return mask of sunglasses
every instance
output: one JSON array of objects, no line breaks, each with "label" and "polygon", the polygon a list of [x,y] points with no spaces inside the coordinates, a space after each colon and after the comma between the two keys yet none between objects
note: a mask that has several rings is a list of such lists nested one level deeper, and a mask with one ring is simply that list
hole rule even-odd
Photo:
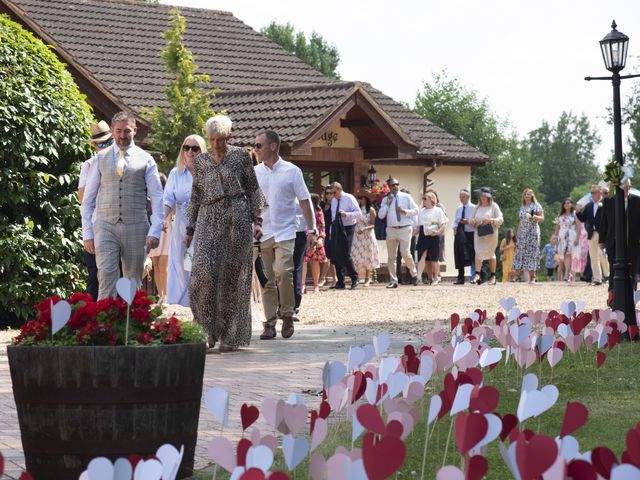
[{"label": "sunglasses", "polygon": [[96,143],[96,146],[99,148],[105,148],[112,145],[114,141],[112,137],[111,139],[104,141],[105,142]]},{"label": "sunglasses", "polygon": [[399,183],[393,183],[388,185],[391,187],[395,187],[399,186]]},{"label": "sunglasses", "polygon": [[183,145],[182,148],[185,152],[191,151],[195,153],[199,153],[201,150],[199,146],[197,146]]},{"label": "sunglasses", "polygon": [[255,150],[259,150],[260,149],[267,144],[259,143],[254,143],[253,147]]}]

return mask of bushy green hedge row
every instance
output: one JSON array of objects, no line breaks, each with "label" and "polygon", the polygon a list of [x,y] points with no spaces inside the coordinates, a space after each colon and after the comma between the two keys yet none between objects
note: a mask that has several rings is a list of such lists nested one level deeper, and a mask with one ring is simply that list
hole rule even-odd
[{"label": "bushy green hedge row", "polygon": [[92,112],[72,77],[52,51],[38,39],[4,15],[0,17],[0,326],[26,319],[31,313],[31,306],[44,297],[55,294],[65,297],[83,282],[80,218],[75,194],[80,163],[91,155],[87,141]]}]

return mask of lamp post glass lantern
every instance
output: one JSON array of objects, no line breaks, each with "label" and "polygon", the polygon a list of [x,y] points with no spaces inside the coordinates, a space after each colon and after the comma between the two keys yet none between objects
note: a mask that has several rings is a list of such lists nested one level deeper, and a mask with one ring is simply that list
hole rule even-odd
[{"label": "lamp post glass lantern", "polygon": [[377,177],[377,173],[372,164],[370,168],[367,173],[367,183],[370,189],[375,183]]},{"label": "lamp post glass lantern", "polygon": [[612,23],[612,30],[599,42],[603,57],[606,69],[613,72],[618,72],[625,68],[629,39],[624,33],[617,31],[617,25],[614,19]]}]

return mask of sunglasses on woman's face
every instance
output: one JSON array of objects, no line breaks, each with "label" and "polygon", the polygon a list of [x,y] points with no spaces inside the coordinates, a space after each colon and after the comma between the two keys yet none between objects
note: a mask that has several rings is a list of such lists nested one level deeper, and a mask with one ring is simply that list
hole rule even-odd
[{"label": "sunglasses on woman's face", "polygon": [[200,151],[200,147],[196,145],[194,146],[187,145],[183,145],[182,148],[185,152],[191,151],[195,153],[199,153]]}]

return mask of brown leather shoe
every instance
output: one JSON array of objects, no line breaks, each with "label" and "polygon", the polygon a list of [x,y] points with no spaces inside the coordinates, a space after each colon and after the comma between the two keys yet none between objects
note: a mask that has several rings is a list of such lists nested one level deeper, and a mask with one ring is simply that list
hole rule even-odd
[{"label": "brown leather shoe", "polygon": [[262,340],[266,340],[273,339],[276,337],[276,331],[275,326],[270,325],[266,323],[263,323],[263,327],[264,327],[263,331],[260,336],[261,341]]},{"label": "brown leather shoe", "polygon": [[294,320],[293,316],[283,316],[282,320],[283,322],[282,328],[281,330],[281,334],[283,338],[290,338],[294,333]]}]

